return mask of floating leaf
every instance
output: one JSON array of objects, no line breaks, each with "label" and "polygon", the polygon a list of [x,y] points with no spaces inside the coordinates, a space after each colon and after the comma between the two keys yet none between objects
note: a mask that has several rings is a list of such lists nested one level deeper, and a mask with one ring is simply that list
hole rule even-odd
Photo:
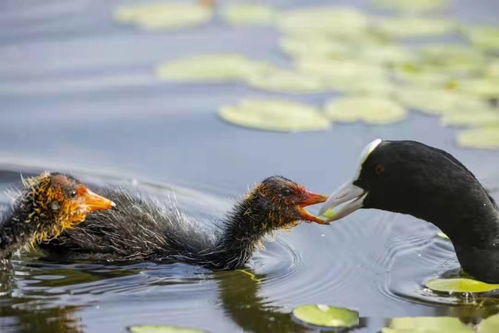
[{"label": "floating leaf", "polygon": [[285,131],[294,132],[303,131],[324,130],[330,128],[330,122],[315,108],[311,106],[285,100],[278,100],[248,99],[241,101],[237,106],[226,106],[222,108],[219,114],[221,118],[231,123],[246,127],[275,131]]},{"label": "floating leaf", "polygon": [[426,287],[434,291],[443,292],[478,293],[491,291],[499,288],[499,284],[490,284],[483,282],[471,279],[463,278],[450,278],[448,279],[436,279],[430,280],[425,283]]},{"label": "floating leaf", "polygon": [[493,126],[491,127],[482,127],[463,131],[458,134],[457,139],[458,144],[465,147],[469,147],[483,149],[499,149],[499,126]]},{"label": "floating leaf", "polygon": [[442,118],[442,125],[468,126],[474,126],[499,125],[499,110],[491,108],[487,108],[483,109],[471,110],[463,111],[446,113]]},{"label": "floating leaf", "polygon": [[442,19],[415,17],[383,17],[385,18],[379,19],[375,27],[380,33],[396,38],[406,38],[423,37],[443,35],[455,32],[458,26],[452,21]]},{"label": "floating leaf", "polygon": [[212,16],[212,11],[209,7],[196,4],[182,3],[157,3],[134,5],[125,5],[118,8],[114,14],[114,19],[123,23],[131,23],[143,28],[153,30],[157,29],[174,30],[194,26],[208,22]]},{"label": "floating leaf", "polygon": [[499,332],[499,314],[494,315],[488,318],[481,321],[478,326],[477,333],[495,333]]},{"label": "floating leaf", "polygon": [[460,91],[483,98],[488,99],[499,99],[499,79],[487,78],[476,78],[472,79],[460,80],[453,83],[453,88]]},{"label": "floating leaf", "polygon": [[449,4],[449,0],[394,0],[374,0],[374,3],[379,6],[385,8],[397,10],[403,12],[418,13],[434,11],[442,8]]},{"label": "floating leaf", "polygon": [[410,50],[399,45],[389,44],[382,45],[375,45],[358,49],[356,57],[357,58],[369,63],[390,64],[406,63],[415,60],[414,52],[410,51]]},{"label": "floating leaf", "polygon": [[351,122],[361,120],[373,124],[386,124],[401,121],[407,116],[407,112],[404,107],[393,101],[387,98],[379,97],[360,96],[358,97],[346,97],[334,99],[326,105],[326,115],[331,119],[336,121]]},{"label": "floating leaf", "polygon": [[292,57],[305,58],[336,58],[341,59],[348,58],[352,53],[350,46],[341,41],[335,40],[327,37],[323,35],[319,35],[312,38],[302,38],[302,36],[293,36],[284,37],[280,43],[281,49],[288,55]]},{"label": "floating leaf", "polygon": [[399,317],[390,319],[389,327],[382,330],[382,333],[472,333],[475,331],[463,323],[458,318],[448,317]]},{"label": "floating leaf", "polygon": [[250,86],[270,91],[297,93],[316,93],[330,90],[324,81],[320,77],[304,73],[286,70],[274,70],[264,74],[250,76],[247,82]]},{"label": "floating leaf", "polygon": [[206,331],[198,329],[192,328],[187,328],[174,326],[152,325],[147,325],[143,326],[131,326],[127,329],[132,333],[207,333]]},{"label": "floating leaf", "polygon": [[222,12],[222,17],[228,22],[235,25],[263,25],[272,23],[275,18],[277,13],[272,7],[264,5],[257,4],[241,3],[231,4],[224,8]]},{"label": "floating leaf", "polygon": [[442,67],[425,65],[419,63],[409,62],[407,63],[396,64],[393,73],[397,80],[409,84],[423,87],[429,87],[433,88],[439,86],[443,86],[449,82],[452,77],[449,72],[445,71]]},{"label": "floating leaf", "polygon": [[368,19],[364,14],[352,8],[344,7],[316,7],[312,8],[293,10],[283,13],[278,22],[279,29],[287,33],[293,33],[297,31],[324,32],[334,35],[346,35],[361,34],[365,32],[368,27]]},{"label": "floating leaf", "polygon": [[198,55],[172,61],[159,65],[156,70],[156,75],[161,79],[167,80],[188,81],[231,81],[244,80],[252,76],[268,71],[273,67],[266,63],[251,60],[241,55],[235,54],[208,54],[204,55]]},{"label": "floating leaf", "polygon": [[306,323],[326,327],[353,327],[359,325],[359,316],[358,312],[349,309],[325,305],[304,305],[293,308],[293,316],[298,319]]},{"label": "floating leaf", "polygon": [[484,55],[478,50],[471,48],[467,45],[442,43],[440,44],[433,44],[427,45],[419,49],[419,53],[421,57],[421,61],[429,65],[428,70],[439,70],[457,74],[465,74],[477,72],[483,67],[485,60]]},{"label": "floating leaf", "polygon": [[499,27],[489,26],[473,26],[464,28],[464,33],[473,44],[485,50],[491,50],[489,51],[499,50]]}]

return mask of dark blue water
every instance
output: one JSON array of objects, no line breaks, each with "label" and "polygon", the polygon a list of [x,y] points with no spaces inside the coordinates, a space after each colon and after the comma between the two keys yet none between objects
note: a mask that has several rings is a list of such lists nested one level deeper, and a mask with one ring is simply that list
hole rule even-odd
[{"label": "dark blue water", "polygon": [[[248,130],[222,122],[215,116],[219,106],[247,97],[277,96],[321,106],[331,95],[288,95],[262,92],[237,84],[174,84],[157,81],[151,71],[158,62],[194,53],[235,52],[282,65],[290,64],[277,47],[278,33],[270,28],[234,28],[217,21],[202,27],[172,33],[146,32],[112,23],[111,12],[121,1],[4,0],[0,5],[0,170],[0,190],[17,185],[20,172],[28,175],[46,169],[70,172],[91,183],[111,183],[138,189],[164,199],[176,193],[179,204],[186,211],[211,225],[254,183],[272,174],[282,174],[316,192],[328,193],[353,175],[359,152],[365,144],[375,138],[419,140],[451,152],[474,172],[487,188],[499,187],[499,152],[462,149],[454,144],[455,129],[441,127],[437,118],[413,113],[402,123],[386,126],[351,125],[335,124],[330,131],[288,134]],[[366,209],[327,227],[304,224],[288,232],[281,232],[269,239],[251,262],[247,272],[213,272],[192,266],[148,263],[120,266],[85,263],[63,264],[42,261],[35,253],[19,255],[0,274],[0,331],[5,332],[122,332],[131,324],[163,324],[199,327],[214,332],[285,332],[306,330],[290,318],[289,313],[294,306],[310,303],[324,303],[356,309],[366,320],[366,326],[357,332],[374,332],[383,327],[385,317],[426,315],[485,316],[496,311],[494,303],[478,307],[474,298],[466,300],[434,295],[421,287],[425,280],[459,268],[451,244],[435,236],[436,227],[411,217]],[[497,23],[499,4],[494,1],[461,1],[456,2],[447,13],[465,21]],[[365,7],[364,1],[275,1],[283,8],[308,4],[339,3]],[[5,206],[10,199],[2,194],[0,203]]]}]

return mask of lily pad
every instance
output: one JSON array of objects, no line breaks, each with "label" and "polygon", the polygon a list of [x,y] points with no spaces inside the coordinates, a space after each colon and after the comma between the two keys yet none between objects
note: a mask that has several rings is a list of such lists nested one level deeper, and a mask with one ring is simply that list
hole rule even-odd
[{"label": "lily pad", "polygon": [[482,149],[499,149],[499,126],[492,126],[490,127],[482,127],[463,131],[458,134],[457,139],[458,144],[462,146],[467,147]]},{"label": "lily pad", "polygon": [[114,14],[114,19],[119,22],[133,24],[145,29],[156,30],[174,30],[199,25],[208,22],[212,17],[213,13],[211,8],[197,4],[181,3],[182,2],[174,3],[155,3],[135,5],[125,5],[118,8]]},{"label": "lily pad", "polygon": [[483,98],[488,99],[499,99],[499,79],[493,78],[476,78],[470,79],[457,81],[453,83],[453,88],[460,91]]},{"label": "lily pad", "polygon": [[393,71],[394,76],[397,80],[407,84],[424,87],[430,87],[432,88],[445,86],[453,77],[450,73],[440,66],[430,65],[425,65],[421,63],[409,62],[403,63],[395,64]]},{"label": "lily pad", "polygon": [[369,22],[367,16],[351,7],[315,7],[311,8],[292,10],[283,13],[278,21],[278,26],[281,31],[288,33],[294,33],[298,31],[321,32],[326,32],[333,35],[349,35],[362,34],[367,30]]},{"label": "lily pad", "polygon": [[452,112],[444,114],[442,118],[442,125],[468,126],[476,126],[499,125],[499,110],[489,108],[487,109],[469,110],[457,112]]},{"label": "lily pad", "polygon": [[219,116],[223,119],[234,124],[247,127],[265,130],[291,132],[325,130],[330,127],[330,122],[315,108],[308,105],[285,100],[275,99],[247,99],[234,106],[225,106],[220,109]]},{"label": "lily pad", "polygon": [[448,317],[399,317],[390,319],[389,327],[382,330],[382,333],[472,333],[475,331],[470,327],[461,322],[458,318]]},{"label": "lily pad", "polygon": [[131,326],[127,329],[132,333],[207,333],[206,331],[198,329],[173,326],[153,325],[146,325],[142,326]]},{"label": "lily pad", "polygon": [[396,102],[387,98],[382,97],[360,96],[354,96],[352,97],[347,97],[337,98],[333,100],[326,105],[326,110],[325,114],[332,120],[343,122],[364,121],[371,124],[387,124],[397,122],[406,118],[407,114],[407,110],[402,106]]},{"label": "lily pad", "polygon": [[329,38],[323,35],[307,38],[303,38],[300,36],[288,36],[282,39],[280,43],[281,49],[288,55],[292,57],[303,58],[331,58],[344,59],[352,55],[352,50],[350,46],[341,41]]},{"label": "lily pad", "polygon": [[385,35],[396,38],[411,38],[436,36],[449,34],[457,31],[457,26],[455,22],[449,20],[432,18],[412,17],[383,17],[385,18],[379,19],[375,27],[379,32]]},{"label": "lily pad", "polygon": [[447,279],[436,279],[430,280],[425,283],[426,287],[434,291],[443,292],[475,293],[488,292],[494,290],[499,289],[499,284],[490,284],[483,282],[471,279],[463,278],[451,278]]},{"label": "lily pad", "polygon": [[244,56],[236,54],[207,54],[203,55],[197,55],[160,64],[156,69],[156,73],[157,77],[164,80],[187,81],[201,82],[208,81],[239,81],[244,80],[254,75],[268,71],[274,67],[269,64],[262,62],[250,60]]},{"label": "lily pad", "polygon": [[499,314],[498,314],[491,316],[486,319],[483,320],[479,323],[477,331],[479,333],[495,333],[499,332]]},{"label": "lily pad", "polygon": [[276,17],[277,13],[272,7],[264,5],[259,4],[239,3],[234,3],[236,4],[231,4],[224,8],[222,12],[222,17],[228,22],[234,25],[262,25],[271,24]]},{"label": "lily pad", "polygon": [[250,86],[265,90],[289,93],[318,93],[330,90],[322,78],[309,74],[286,70],[274,70],[263,74],[250,76],[247,81]]},{"label": "lily pad", "polygon": [[396,10],[402,12],[417,13],[428,12],[443,8],[447,6],[450,1],[448,0],[416,0],[418,1],[410,0],[374,0],[375,4],[381,7]]},{"label": "lily pad", "polygon": [[309,324],[326,327],[345,327],[347,328],[357,326],[359,325],[359,316],[358,312],[349,309],[325,305],[304,305],[293,308],[293,316],[299,320]]},{"label": "lily pad", "polygon": [[490,51],[499,50],[499,27],[491,26],[472,26],[464,28],[464,34],[467,36],[471,43],[482,49]]}]

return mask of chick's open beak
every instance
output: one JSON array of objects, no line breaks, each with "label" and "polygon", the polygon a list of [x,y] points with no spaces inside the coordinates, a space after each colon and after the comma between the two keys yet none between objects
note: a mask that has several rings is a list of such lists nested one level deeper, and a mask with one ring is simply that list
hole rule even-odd
[{"label": "chick's open beak", "polygon": [[368,193],[365,190],[349,182],[348,182],[331,194],[325,203],[321,208],[319,213],[323,216],[327,218],[327,221],[334,221],[346,216],[363,207],[363,202]]},{"label": "chick's open beak", "polygon": [[86,206],[89,211],[102,210],[106,210],[112,208],[116,206],[114,202],[87,189],[87,190],[81,197],[81,204]]},{"label": "chick's open beak", "polygon": [[297,205],[295,207],[302,219],[308,221],[314,222],[320,224],[328,224],[328,222],[324,220],[309,213],[304,207],[311,205],[318,204],[316,203],[321,203],[327,200],[327,197],[322,195],[306,191],[303,197],[303,200]]}]

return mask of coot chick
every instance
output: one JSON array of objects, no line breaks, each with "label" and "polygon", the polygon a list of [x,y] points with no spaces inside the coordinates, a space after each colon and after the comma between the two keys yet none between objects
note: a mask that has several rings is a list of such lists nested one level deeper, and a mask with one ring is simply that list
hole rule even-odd
[{"label": "coot chick", "polygon": [[133,194],[122,189],[103,189],[100,193],[116,202],[118,207],[111,211],[99,212],[88,217],[86,222],[74,229],[65,231],[56,239],[41,246],[49,255],[60,254],[71,260],[80,259],[89,260],[122,261],[128,260],[143,261],[181,262],[199,265],[212,269],[228,270],[242,268],[258,247],[263,237],[272,231],[295,226],[301,220],[320,223],[324,221],[310,214],[304,207],[326,201],[327,197],[309,192],[301,186],[281,176],[275,176],[266,179],[249,192],[244,199],[235,205],[232,210],[224,219],[219,230],[215,234],[201,231],[198,222],[185,218],[173,203],[159,204]]},{"label": "coot chick", "polygon": [[378,139],[367,145],[362,154],[359,168],[355,178],[333,193],[321,209],[321,214],[326,214],[331,220],[336,220],[349,214],[360,208],[373,208],[411,215],[432,223],[441,229],[452,241],[459,261],[464,271],[477,279],[491,283],[499,283],[499,215],[495,202],[475,177],[466,167],[450,154],[442,150],[414,141],[383,141]]},{"label": "coot chick", "polygon": [[0,258],[8,258],[12,253],[26,245],[48,240],[58,236],[63,230],[72,228],[82,222],[90,212],[97,210],[108,209],[114,206],[113,202],[92,192],[83,184],[71,176],[58,173],[43,173],[39,176],[24,180],[24,187],[12,206],[2,214],[0,225]]}]

